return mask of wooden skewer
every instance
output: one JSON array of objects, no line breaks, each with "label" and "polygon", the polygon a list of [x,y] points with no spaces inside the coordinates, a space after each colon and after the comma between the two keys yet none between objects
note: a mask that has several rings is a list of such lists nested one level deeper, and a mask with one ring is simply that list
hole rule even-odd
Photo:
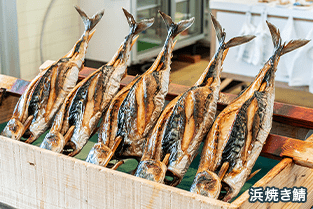
[{"label": "wooden skewer", "polygon": [[249,175],[246,181],[250,180],[253,176],[254,176],[262,169],[259,169],[255,171]]},{"label": "wooden skewer", "polygon": [[122,160],[118,162],[112,167],[112,170],[115,170],[123,164],[124,164],[124,161]]},{"label": "wooden skewer", "polygon": [[104,164],[104,166],[105,168],[113,156],[115,152],[122,140],[122,138],[123,137],[120,136],[116,137],[116,138],[111,151],[106,160]]},{"label": "wooden skewer", "polygon": [[229,167],[229,162],[224,162],[218,174],[218,177],[222,180],[226,173]]},{"label": "wooden skewer", "polygon": [[168,165],[170,154],[171,153],[167,153],[162,162],[166,165]]},{"label": "wooden skewer", "polygon": [[122,140],[122,138],[123,137],[120,136],[116,137],[116,139],[113,145],[112,150],[113,154],[115,152]]},{"label": "wooden skewer", "polygon": [[65,145],[67,143],[72,136],[75,128],[74,124],[73,126],[71,126],[64,137],[65,141]]},{"label": "wooden skewer", "polygon": [[[22,131],[19,139],[16,140],[20,140],[20,139],[24,134],[31,124],[32,119],[33,121],[34,116],[32,115],[30,116],[26,119],[26,120],[23,125],[24,125],[24,127],[23,131]],[[34,139],[30,139],[33,137],[31,137],[25,141],[27,142],[25,143],[31,143],[35,140]]]}]

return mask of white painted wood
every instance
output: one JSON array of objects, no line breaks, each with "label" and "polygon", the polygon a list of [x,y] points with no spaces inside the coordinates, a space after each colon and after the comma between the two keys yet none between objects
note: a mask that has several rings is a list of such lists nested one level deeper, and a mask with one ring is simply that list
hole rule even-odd
[{"label": "white painted wood", "polygon": [[182,190],[135,177],[131,175],[94,165],[83,161],[46,150],[22,142],[16,141],[0,136],[0,202],[19,208],[120,208],[124,209],[133,208],[157,208],[161,209],[188,208],[236,208],[233,205],[208,198]]},{"label": "white painted wood", "polygon": [[[247,0],[210,0],[210,9],[216,12],[217,19],[225,30],[226,34],[226,40],[238,36],[243,25],[246,20],[245,12],[249,11],[252,13],[251,22],[254,26],[258,26],[261,20],[260,14],[266,9],[268,17],[267,20],[281,30],[283,29],[287,22],[287,18],[291,15],[294,19],[294,25],[298,38],[304,39],[310,31],[313,26],[313,14],[312,10],[304,10],[271,6],[266,6],[268,5],[259,3],[255,0],[251,1]],[[257,66],[241,61],[237,61],[238,46],[230,49],[223,64],[223,72],[226,73],[254,78],[263,66],[263,64]],[[279,84],[285,83],[285,86],[288,86],[289,78],[281,74],[281,72],[277,70],[275,80],[281,83]],[[216,42],[216,38],[215,35],[211,37],[211,42]],[[296,55],[296,50],[289,53],[291,55]],[[281,61],[289,58],[283,55]],[[217,43],[216,48],[219,47]]]}]

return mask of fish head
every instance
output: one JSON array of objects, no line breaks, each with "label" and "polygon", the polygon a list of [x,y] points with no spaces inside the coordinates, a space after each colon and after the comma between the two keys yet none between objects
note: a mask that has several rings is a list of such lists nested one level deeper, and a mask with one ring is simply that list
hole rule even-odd
[{"label": "fish head", "polygon": [[194,193],[201,194],[201,195],[216,199],[219,197],[222,185],[221,186],[221,181],[219,177],[213,172],[206,170],[205,171],[199,172],[196,176],[192,185],[190,191]]},{"label": "fish head", "polygon": [[56,152],[61,153],[65,144],[65,140],[62,134],[58,132],[49,132],[45,137],[43,141],[40,146],[42,148]]},{"label": "fish head", "polygon": [[14,118],[12,118],[7,124],[1,134],[2,135],[12,139],[19,140],[24,132],[25,127],[24,126],[18,119]]},{"label": "fish head", "polygon": [[106,166],[110,160],[113,153],[111,149],[107,146],[101,142],[97,143],[96,143],[90,151],[86,159],[86,161],[93,164],[100,165],[106,167]]},{"label": "fish head", "polygon": [[141,161],[138,166],[135,176],[139,177],[156,182],[163,183],[163,181],[164,181],[167,168],[165,164],[163,162],[156,160],[144,160],[146,161]]}]

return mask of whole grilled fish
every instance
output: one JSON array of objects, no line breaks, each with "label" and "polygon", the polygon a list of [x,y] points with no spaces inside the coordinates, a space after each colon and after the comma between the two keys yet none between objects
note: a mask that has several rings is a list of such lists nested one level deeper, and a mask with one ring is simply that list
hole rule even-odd
[{"label": "whole grilled fish", "polygon": [[[276,27],[267,22],[272,38],[275,49],[274,53],[265,64],[249,87],[245,90],[220,113],[216,119],[205,141],[198,170],[191,189],[192,192],[215,198],[219,197],[221,189],[227,190],[225,197],[220,197],[225,201],[229,201],[238,194],[241,188],[250,174],[251,170],[261,151],[272,125],[272,119],[274,100],[274,78],[280,56],[306,44],[308,40],[297,40],[282,44],[280,34]],[[221,180],[224,183],[222,188]]]},{"label": "whole grilled fish", "polygon": [[124,9],[123,10],[131,30],[109,63],[101,67],[78,84],[70,93],[57,115],[50,131],[46,136],[40,147],[48,149],[57,152],[61,152],[67,143],[73,150],[69,155],[73,156],[80,152],[80,151],[87,142],[91,135],[94,131],[103,113],[107,108],[109,103],[119,89],[121,80],[126,74],[127,64],[132,46],[135,42],[134,37],[141,32],[153,25],[154,19],[146,20],[136,23],[132,15]]},{"label": "whole grilled fish", "polygon": [[[86,160],[88,162],[104,166],[106,166],[110,159],[115,153],[115,158],[125,158],[132,157],[140,159],[142,152],[145,139],[157,120],[165,102],[165,97],[168,91],[170,68],[172,53],[175,44],[172,39],[192,25],[194,18],[182,21],[176,24],[172,20],[169,16],[159,11],[167,27],[168,33],[166,40],[162,49],[152,66],[142,75],[136,78],[119,92],[112,101],[109,108],[104,117],[100,130],[98,141],[91,150]],[[115,152],[120,142],[122,143],[116,153]]]},{"label": "whole grilled fish", "polygon": [[94,32],[90,33],[90,32],[102,18],[104,12],[100,11],[91,18],[88,17],[79,7],[75,7],[84,22],[85,30],[81,38],[76,43],[69,53],[40,72],[31,82],[19,100],[14,110],[13,115],[1,134],[2,135],[14,139],[19,140],[24,134],[29,137],[26,142],[31,143],[37,139],[43,132],[49,128],[55,115],[61,106],[65,98],[77,83],[79,72],[82,68],[88,44]]},{"label": "whole grilled fish", "polygon": [[[212,19],[219,43],[219,48],[207,67],[197,82],[184,93],[177,97],[168,104],[158,120],[145,147],[144,153],[135,175],[144,178],[154,181],[161,182],[165,181],[165,183],[174,186],[179,184],[197,153],[201,142],[211,126],[214,120],[217,105],[217,101],[219,97],[220,81],[220,75],[222,68],[222,63],[230,47],[236,46],[252,40],[255,36],[249,36],[235,37],[225,43],[225,38],[226,34],[219,23],[212,14]],[[165,175],[173,177],[171,181],[164,179]]]}]

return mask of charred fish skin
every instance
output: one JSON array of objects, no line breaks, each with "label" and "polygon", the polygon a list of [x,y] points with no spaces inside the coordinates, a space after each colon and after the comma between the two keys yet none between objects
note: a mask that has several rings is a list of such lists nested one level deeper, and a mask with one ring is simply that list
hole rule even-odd
[{"label": "charred fish skin", "polygon": [[[200,175],[206,172],[217,173],[226,164],[227,168],[222,176],[218,176],[218,180],[226,184],[227,192],[222,199],[227,202],[237,195],[248,177],[254,164],[260,153],[272,126],[272,120],[274,100],[274,80],[280,56],[306,44],[309,40],[297,40],[282,44],[279,31],[275,26],[268,22],[267,23],[271,33],[275,51],[272,57],[267,61],[254,80],[248,87],[218,115],[205,141],[197,174]],[[215,193],[214,198],[219,198],[220,188],[216,187],[207,187],[202,183],[195,179],[191,189],[198,194],[204,194]],[[210,180],[206,184],[210,185]]]},{"label": "charred fish skin", "polygon": [[137,23],[132,16],[127,10],[123,9],[123,11],[129,24],[130,32],[125,38],[118,50],[109,63],[101,67],[82,81],[75,87],[66,100],[66,101],[57,115],[50,132],[49,132],[40,147],[58,152],[62,152],[64,147],[68,145],[74,150],[67,155],[73,156],[79,153],[90,137],[95,130],[98,123],[101,117],[108,107],[110,102],[117,92],[120,86],[120,82],[126,74],[127,64],[132,46],[135,42],[139,33],[147,29],[153,24],[154,20],[153,18],[148,20],[146,19]]},{"label": "charred fish skin", "polygon": [[117,145],[116,143],[117,139],[122,139],[121,144],[114,154],[114,158],[127,158],[132,157],[139,160],[142,154],[142,150],[147,136],[157,120],[162,110],[165,101],[165,97],[168,91],[170,68],[172,53],[175,44],[173,40],[180,33],[190,27],[194,20],[194,18],[182,21],[176,24],[172,20],[169,16],[164,13],[159,11],[167,27],[168,34],[163,47],[157,58],[151,67],[142,75],[134,79],[134,81],[122,89],[119,93],[113,100],[105,116],[102,124],[100,130],[98,142],[91,150],[86,160],[88,162],[104,166],[106,165],[112,156],[104,156],[101,148],[106,147],[106,149],[115,150]]},{"label": "charred fish skin", "polygon": [[82,67],[84,61],[87,48],[89,41],[95,32],[90,32],[102,18],[104,11],[100,11],[90,18],[79,7],[75,7],[79,13],[85,25],[85,30],[81,38],[76,43],[72,49],[62,58],[40,72],[31,82],[19,100],[16,106],[12,117],[1,134],[15,140],[19,140],[23,135],[30,136],[26,142],[31,143],[37,139],[51,124],[56,113],[59,109],[65,98],[70,91],[75,86],[78,79],[78,74]]},{"label": "charred fish skin", "polygon": [[[174,186],[178,185],[182,179],[192,161],[196,155],[201,142],[213,122],[216,111],[217,101],[219,96],[220,80],[220,74],[222,67],[222,63],[227,53],[229,47],[235,46],[249,41],[255,37],[253,36],[235,37],[225,44],[225,33],[219,24],[212,15],[212,20],[214,24],[219,42],[219,47],[215,55],[197,82],[188,90],[184,93],[180,95],[170,102],[162,113],[146,144],[144,153],[137,169],[136,176],[140,177],[149,176],[149,179],[154,176],[154,181],[161,182],[165,181],[165,183]],[[148,169],[147,166],[154,163],[155,167],[162,162],[167,155],[169,155],[169,164],[166,165],[167,169],[161,169],[169,175],[173,177],[173,181],[168,181],[164,179],[165,173],[155,172],[156,169]]]}]

